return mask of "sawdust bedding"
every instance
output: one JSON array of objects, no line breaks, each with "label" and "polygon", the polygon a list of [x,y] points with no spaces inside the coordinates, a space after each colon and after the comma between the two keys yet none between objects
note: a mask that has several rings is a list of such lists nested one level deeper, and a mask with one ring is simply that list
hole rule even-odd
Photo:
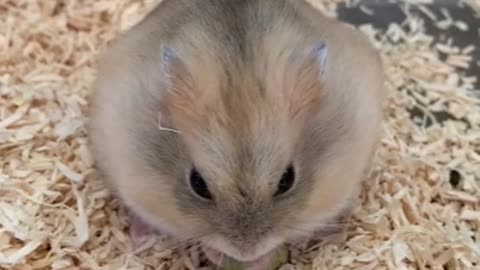
[{"label": "sawdust bedding", "polygon": [[[135,251],[126,233],[127,221],[117,202],[111,198],[93,169],[92,159],[88,152],[85,128],[88,94],[95,75],[95,65],[98,54],[109,40],[138,21],[158,1],[126,0],[43,1],[39,0],[0,0],[0,269],[206,269],[204,256],[194,246],[171,250],[174,243],[158,237]],[[459,48],[448,41],[441,44],[425,33],[423,21],[405,10],[408,19],[400,24],[392,24],[383,33],[369,25],[360,27],[381,51],[385,64],[389,96],[386,103],[383,141],[361,198],[363,204],[357,208],[353,217],[354,227],[340,243],[313,243],[291,247],[290,263],[281,269],[480,269],[480,96],[473,91],[477,79],[464,71],[477,61],[471,57],[478,44]],[[468,25],[453,17],[435,18],[438,28],[456,27],[466,29]],[[312,0],[313,4],[334,16],[336,6],[341,0]],[[438,111],[448,111],[452,119],[441,122],[435,117]],[[469,1],[470,6],[480,13],[480,1]],[[415,107],[421,117],[410,118],[409,110]],[[418,5],[431,1],[409,0],[408,5]],[[372,13],[369,9],[362,7],[364,13]],[[422,6],[425,15],[431,13]]]}]

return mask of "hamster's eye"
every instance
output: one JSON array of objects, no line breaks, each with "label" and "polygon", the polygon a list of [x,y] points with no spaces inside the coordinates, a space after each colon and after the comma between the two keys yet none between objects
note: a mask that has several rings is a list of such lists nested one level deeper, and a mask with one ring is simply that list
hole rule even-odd
[{"label": "hamster's eye", "polygon": [[291,189],[294,183],[295,179],[295,171],[293,165],[289,165],[283,174],[278,184],[277,190],[275,194],[276,197],[285,193]]},{"label": "hamster's eye", "polygon": [[211,200],[212,198],[211,194],[205,181],[198,171],[196,169],[192,169],[190,173],[190,183],[191,187],[196,194],[201,197],[205,199]]}]

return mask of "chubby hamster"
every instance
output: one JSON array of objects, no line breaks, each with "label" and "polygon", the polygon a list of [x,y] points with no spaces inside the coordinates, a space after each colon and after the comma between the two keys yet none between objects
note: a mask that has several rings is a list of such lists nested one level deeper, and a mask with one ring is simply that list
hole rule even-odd
[{"label": "chubby hamster", "polygon": [[363,174],[368,168],[378,140],[382,117],[383,71],[379,55],[363,35],[349,26],[326,17],[302,0],[164,0],[145,19],[115,40],[102,57],[91,105],[90,139],[97,166],[114,194],[145,224],[154,229],[177,238],[201,243],[210,258],[226,256],[239,261],[250,262],[261,260],[282,244],[322,232],[348,210],[357,197]]}]

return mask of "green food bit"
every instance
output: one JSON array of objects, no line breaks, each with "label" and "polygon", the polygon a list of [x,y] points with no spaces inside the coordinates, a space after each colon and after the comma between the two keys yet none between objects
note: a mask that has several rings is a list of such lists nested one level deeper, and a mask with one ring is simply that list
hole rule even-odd
[{"label": "green food bit", "polygon": [[[270,257],[270,265],[266,268],[263,270],[275,270],[284,264],[287,263],[288,255],[288,251],[286,247],[281,247],[276,250],[275,254]],[[219,268],[222,270],[248,270],[248,264],[243,263],[238,261],[231,258],[227,258],[224,263],[223,267]]]},{"label": "green food bit", "polygon": [[233,259],[227,258],[229,259],[226,259],[224,264],[222,268],[220,269],[225,270],[246,270],[246,266],[241,262],[237,261]]}]

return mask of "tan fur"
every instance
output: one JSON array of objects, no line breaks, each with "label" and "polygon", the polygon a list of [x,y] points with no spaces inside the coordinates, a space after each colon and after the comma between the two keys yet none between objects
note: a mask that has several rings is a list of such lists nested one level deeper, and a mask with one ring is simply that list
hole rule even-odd
[{"label": "tan fur", "polygon": [[[362,175],[368,166],[378,140],[383,96],[383,74],[379,56],[360,33],[342,24],[324,17],[306,3],[298,0],[248,0],[242,1],[186,0],[166,0],[141,23],[114,42],[102,59],[92,105],[90,131],[93,152],[107,182],[126,205],[151,224],[182,239],[194,238],[237,259],[250,260],[267,253],[278,244],[300,235],[300,231],[314,233],[347,209],[359,190]],[[214,203],[206,203],[197,198],[189,188],[188,175],[192,165],[200,171],[214,197]],[[294,162],[298,178],[290,196],[273,198],[278,182],[289,163]],[[324,42],[328,48],[327,64],[323,73],[309,52],[320,42]],[[167,74],[161,67],[162,48],[166,46],[178,53]],[[243,9],[235,11],[244,21],[229,16],[230,6]],[[159,130],[157,119],[160,114],[161,124],[178,132]]]}]

